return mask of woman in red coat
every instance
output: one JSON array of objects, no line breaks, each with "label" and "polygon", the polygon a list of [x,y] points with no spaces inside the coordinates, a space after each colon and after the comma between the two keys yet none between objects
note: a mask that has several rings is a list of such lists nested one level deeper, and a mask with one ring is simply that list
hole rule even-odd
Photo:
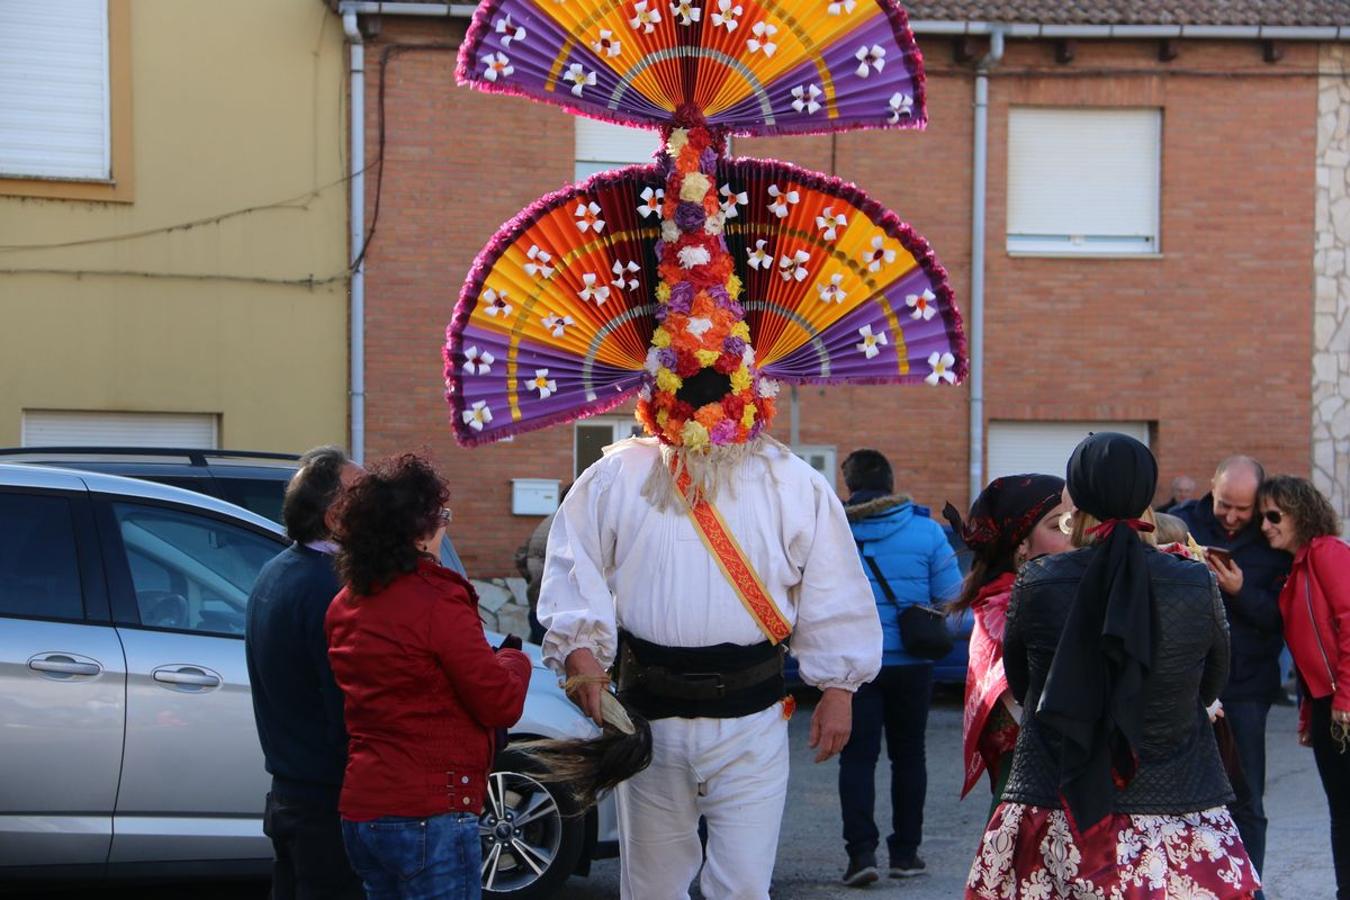
[{"label": "woman in red coat", "polygon": [[1294,659],[1302,687],[1299,730],[1299,743],[1312,747],[1330,809],[1332,852],[1340,900],[1350,899],[1350,546],[1337,538],[1341,524],[1331,504],[1308,480],[1289,476],[1275,476],[1264,483],[1258,495],[1263,533],[1271,547],[1294,555],[1292,569],[1279,598],[1285,638]]},{"label": "woman in red coat", "polygon": [[339,502],[339,572],[345,585],[328,609],[326,621],[331,667],[344,696],[349,755],[339,802],[345,847],[370,900],[477,900],[480,896],[481,851],[478,826],[494,751],[494,731],[516,724],[522,712],[531,669],[528,657],[514,648],[494,652],[484,637],[473,588],[462,576],[439,565],[432,553],[439,544],[449,517],[447,487],[427,462],[410,454],[372,468]]}]

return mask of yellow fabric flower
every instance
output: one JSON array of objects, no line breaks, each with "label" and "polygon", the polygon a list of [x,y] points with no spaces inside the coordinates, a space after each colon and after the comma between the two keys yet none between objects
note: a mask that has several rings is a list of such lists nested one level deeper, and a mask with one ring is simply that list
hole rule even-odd
[{"label": "yellow fabric flower", "polygon": [[744,427],[749,428],[754,424],[757,411],[756,405],[752,403],[747,403],[744,408],[743,414],[741,419],[741,423]]},{"label": "yellow fabric flower", "polygon": [[655,419],[658,424],[663,430],[669,419],[669,414],[667,410],[662,409],[657,411]]},{"label": "yellow fabric flower", "polygon": [[731,299],[736,300],[739,296],[742,290],[743,286],[741,281],[737,275],[733,274],[728,277],[725,287]]},{"label": "yellow fabric flower", "polygon": [[672,393],[677,391],[681,388],[683,383],[681,378],[668,368],[662,367],[657,371],[656,382],[659,390],[666,391]]},{"label": "yellow fabric flower", "polygon": [[706,367],[710,366],[715,363],[719,356],[719,352],[711,350],[698,350],[695,355],[701,366]]},{"label": "yellow fabric flower", "polygon": [[659,349],[668,347],[671,343],[672,338],[669,332],[662,327],[659,327],[653,331],[652,341],[652,345]]},{"label": "yellow fabric flower", "polygon": [[663,281],[658,286],[656,290],[656,296],[659,302],[666,303],[669,301],[671,290],[670,285]]},{"label": "yellow fabric flower", "polygon": [[709,447],[709,435],[707,429],[701,424],[693,420],[685,423],[681,431],[681,443],[687,449],[693,451],[703,451]]},{"label": "yellow fabric flower", "polygon": [[668,150],[672,157],[677,157],[688,141],[688,131],[683,128],[677,128],[672,130],[667,142]]},{"label": "yellow fabric flower", "polygon": [[711,184],[708,177],[699,172],[693,172],[684,176],[680,190],[680,199],[688,202],[701,203],[710,188]]},{"label": "yellow fabric flower", "polygon": [[730,334],[748,342],[750,341],[750,334],[748,324],[743,321],[738,321],[730,330]]},{"label": "yellow fabric flower", "polygon": [[743,365],[730,375],[730,381],[734,392],[739,393],[749,389],[751,382],[750,372],[746,366]]}]

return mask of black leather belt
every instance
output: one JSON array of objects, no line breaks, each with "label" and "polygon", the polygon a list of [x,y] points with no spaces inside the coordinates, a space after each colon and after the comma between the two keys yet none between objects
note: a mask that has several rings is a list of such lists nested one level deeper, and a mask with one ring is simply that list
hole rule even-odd
[{"label": "black leather belt", "polygon": [[783,676],[783,648],[764,642],[754,645],[723,644],[710,647],[667,647],[639,639],[625,632],[620,637],[619,693],[625,701],[648,719],[675,717],[699,717],[726,718],[747,715],[766,708],[781,699],[785,692]]}]

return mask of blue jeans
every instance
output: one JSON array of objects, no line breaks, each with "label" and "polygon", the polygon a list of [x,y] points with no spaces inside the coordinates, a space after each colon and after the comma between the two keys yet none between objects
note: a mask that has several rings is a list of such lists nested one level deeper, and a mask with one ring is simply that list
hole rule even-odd
[{"label": "blue jeans", "polygon": [[481,900],[481,850],[477,815],[449,813],[427,818],[385,817],[369,821],[342,821],[343,838],[351,865],[362,879],[368,900]]},{"label": "blue jeans", "polygon": [[916,853],[922,841],[923,813],[927,788],[925,732],[931,698],[933,669],[932,665],[884,666],[875,680],[862,686],[854,696],[852,734],[840,756],[839,785],[844,837],[849,857],[876,850],[880,835],[874,819],[875,795],[875,772],[883,731],[891,767],[890,790],[892,810],[892,832],[887,841],[891,862],[903,861]]},{"label": "blue jeans", "polygon": [[1230,811],[1249,857],[1258,871],[1264,873],[1264,859],[1267,825],[1263,802],[1266,768],[1266,725],[1271,703],[1263,701],[1232,700],[1223,702],[1224,714],[1230,726],[1245,779],[1250,789],[1250,797],[1233,805]]}]

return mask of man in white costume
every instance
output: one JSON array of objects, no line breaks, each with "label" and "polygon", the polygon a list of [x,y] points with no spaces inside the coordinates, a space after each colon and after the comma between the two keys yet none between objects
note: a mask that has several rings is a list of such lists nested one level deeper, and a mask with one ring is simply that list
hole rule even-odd
[{"label": "man in white costume", "polygon": [[[677,494],[660,496],[675,450],[650,438],[635,438],[614,445],[572,486],[551,527],[539,606],[546,664],[573,679],[575,701],[598,722],[605,672],[617,661],[621,631],[625,650],[619,680],[624,701],[652,721],[653,764],[617,788],[621,845],[621,895],[632,900],[683,899],[703,860],[697,828],[700,815],[707,819],[707,858],[700,881],[708,900],[760,900],[768,897],[788,781],[787,719],[792,705],[782,697],[781,656]],[[881,663],[882,635],[867,579],[862,571],[842,505],[827,480],[779,443],[764,436],[717,459],[707,495],[780,615],[804,681],[823,690],[810,727],[818,764],[836,755],[849,740],[852,692],[875,677]]]}]

